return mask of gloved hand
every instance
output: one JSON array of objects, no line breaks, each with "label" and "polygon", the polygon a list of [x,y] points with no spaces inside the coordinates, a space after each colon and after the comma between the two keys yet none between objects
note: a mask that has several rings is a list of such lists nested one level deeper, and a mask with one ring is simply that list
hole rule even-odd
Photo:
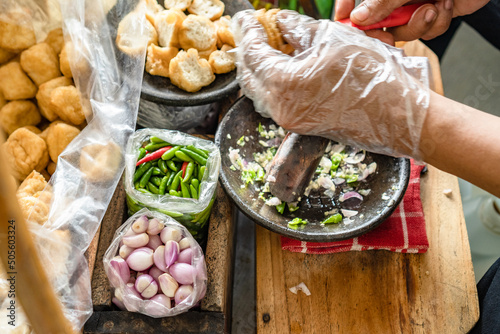
[{"label": "gloved hand", "polygon": [[428,65],[426,58],[404,57],[402,51],[367,36],[360,30],[327,20],[315,20],[292,11],[280,11],[277,16],[278,26],[284,38],[297,51],[290,57],[269,46],[267,36],[263,28],[253,15],[254,11],[238,12],[233,19],[237,50],[238,81],[245,95],[253,100],[256,110],[264,116],[269,117],[287,130],[301,134],[322,136],[374,152],[396,156],[412,156],[419,159],[418,149],[421,131],[429,104]]}]

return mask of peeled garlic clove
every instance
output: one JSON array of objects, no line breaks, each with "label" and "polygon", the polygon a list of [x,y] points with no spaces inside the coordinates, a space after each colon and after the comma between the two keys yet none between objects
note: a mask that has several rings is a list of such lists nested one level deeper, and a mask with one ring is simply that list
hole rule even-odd
[{"label": "peeled garlic clove", "polygon": [[165,296],[170,297],[174,297],[176,291],[178,287],[178,282],[170,275],[166,273],[164,273],[158,277],[158,279],[160,286],[161,290]]},{"label": "peeled garlic clove", "polygon": [[115,256],[109,263],[110,266],[108,276],[109,274],[109,279],[112,285],[116,287],[122,285],[120,284],[125,284],[129,281],[130,277],[130,270],[128,265],[124,259],[119,256]]},{"label": "peeled garlic clove", "polygon": [[156,235],[158,234],[163,230],[164,226],[158,219],[154,218],[149,221],[149,225],[147,229],[147,233],[150,235]]},{"label": "peeled garlic clove", "polygon": [[160,246],[163,245],[163,244],[159,236],[160,235],[149,235],[149,241],[147,245],[145,246],[150,248],[152,249],[155,250]]},{"label": "peeled garlic clove", "polygon": [[180,303],[192,294],[193,290],[193,286],[191,285],[181,285],[177,290],[175,294],[175,303],[176,305]]},{"label": "peeled garlic clove", "polygon": [[177,242],[181,241],[182,236],[181,232],[178,229],[167,226],[161,231],[160,236],[161,239],[164,244],[166,244],[168,240],[173,240]]},{"label": "peeled garlic clove", "polygon": [[133,251],[128,257],[126,261],[130,269],[137,271],[143,271],[149,268],[153,265],[153,250],[147,247],[142,247]]},{"label": "peeled garlic clove", "polygon": [[168,268],[177,261],[179,254],[179,245],[176,241],[170,240],[169,239],[166,243],[165,248],[165,259],[166,267]]},{"label": "peeled garlic clove", "polygon": [[182,250],[179,254],[177,261],[177,262],[181,263],[185,263],[190,264],[192,263],[193,253],[193,252],[192,248],[189,248]]},{"label": "peeled garlic clove", "polygon": [[170,276],[171,275],[178,283],[183,284],[192,284],[196,275],[196,270],[192,265],[184,263],[176,263],[169,267]]},{"label": "peeled garlic clove", "polygon": [[124,236],[123,238],[123,244],[133,248],[137,248],[142,247],[147,245],[149,241],[149,237],[147,233],[140,233],[142,234],[137,234],[129,236]]},{"label": "peeled garlic clove", "polygon": [[154,263],[158,269],[163,270],[161,271],[166,272],[169,270],[168,269],[165,262],[165,246],[159,246],[154,252]]}]

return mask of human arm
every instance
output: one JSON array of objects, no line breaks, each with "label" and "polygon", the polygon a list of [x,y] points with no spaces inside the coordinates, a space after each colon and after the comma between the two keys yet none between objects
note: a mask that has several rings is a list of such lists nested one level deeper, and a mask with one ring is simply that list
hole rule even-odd
[{"label": "human arm", "polygon": [[[410,20],[405,26],[390,28],[384,33],[379,30],[369,31],[367,34],[372,37],[378,38],[387,43],[391,43],[391,39],[397,41],[407,41],[421,38],[426,40],[434,38],[444,33],[448,28],[453,17],[461,16],[473,13],[488,3],[488,0],[438,0],[433,3],[429,3],[422,6],[416,11]],[[386,17],[395,9],[410,2],[407,0],[365,0],[360,5],[355,8],[355,0],[337,0],[335,4],[335,18],[336,20],[348,17],[355,23],[361,25],[369,25],[380,21]]]},{"label": "human arm", "polygon": [[449,99],[436,93],[432,92],[428,112],[422,130],[420,144],[421,158],[426,162],[442,170],[464,179],[491,193],[496,196],[500,197],[500,141],[499,137],[500,127],[500,118],[486,113]]}]

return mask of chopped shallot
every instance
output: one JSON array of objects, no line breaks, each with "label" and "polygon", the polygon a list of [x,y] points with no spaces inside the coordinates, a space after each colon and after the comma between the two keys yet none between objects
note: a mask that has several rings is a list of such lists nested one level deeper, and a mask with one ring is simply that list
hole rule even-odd
[{"label": "chopped shallot", "polygon": [[353,210],[341,209],[341,212],[344,217],[349,218],[354,216],[358,214],[358,211]]},{"label": "chopped shallot", "polygon": [[309,290],[305,284],[306,283],[301,282],[296,286],[289,288],[290,291],[296,295],[299,290],[301,291],[308,296],[312,295],[311,294]]},{"label": "chopped shallot", "polygon": [[265,204],[269,206],[276,206],[281,204],[281,200],[279,198],[275,197],[272,197],[266,201]]}]

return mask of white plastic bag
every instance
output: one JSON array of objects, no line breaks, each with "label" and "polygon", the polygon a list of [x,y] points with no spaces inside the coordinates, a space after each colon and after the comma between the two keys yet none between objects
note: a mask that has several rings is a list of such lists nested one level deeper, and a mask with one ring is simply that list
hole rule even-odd
[{"label": "white plastic bag", "polygon": [[[113,241],[104,256],[103,262],[106,273],[114,290],[114,296],[113,300],[116,305],[129,311],[141,313],[156,318],[160,317],[173,316],[185,312],[197,304],[205,296],[207,276],[206,266],[202,249],[186,228],[177,222],[172,218],[159,212],[142,209],[128,219],[116,232]],[[123,243],[123,237],[129,233],[134,234],[133,232],[129,232],[135,222],[145,216],[152,221],[152,217],[158,219],[165,227],[179,231],[182,236],[179,243],[188,245],[192,252],[190,266],[194,269],[190,278],[193,283],[184,285],[193,291],[184,299],[180,303],[174,302],[174,297],[166,299],[162,291],[162,287],[159,278],[154,278],[157,290],[156,296],[160,294],[162,298],[156,301],[155,297],[143,298],[141,297],[133,284],[140,275],[135,271],[131,270],[130,280],[124,282],[118,269],[109,263],[117,256],[122,259],[119,253],[120,248]],[[141,272],[141,274],[152,275],[151,270],[158,268],[153,264]],[[179,287],[175,292],[179,293],[182,286],[179,282]],[[148,233],[151,241],[151,235],[159,235],[159,233]],[[160,271],[161,274],[169,273],[168,268],[167,271]],[[130,252],[125,259],[132,256]],[[170,268],[170,275],[173,268],[173,264]],[[171,307],[171,302],[176,304]],[[127,265],[124,269],[128,269]]]},{"label": "white plastic bag", "polygon": [[[221,159],[219,149],[213,142],[195,137],[178,131],[155,129],[143,129],[138,131],[130,137],[127,147],[125,156],[126,164],[124,184],[127,195],[127,202],[129,209],[129,213],[134,213],[144,207],[164,213],[174,218],[188,228],[188,229],[198,241],[202,240],[206,230],[206,226],[210,213],[215,198]],[[139,149],[143,143],[147,141],[152,136],[156,136],[174,145],[192,145],[210,152],[207,160],[206,169],[203,179],[200,184],[200,193],[198,199],[185,198],[168,195],[161,195],[145,194],[138,191],[134,188],[133,178],[136,168],[136,164],[139,153]]]}]

